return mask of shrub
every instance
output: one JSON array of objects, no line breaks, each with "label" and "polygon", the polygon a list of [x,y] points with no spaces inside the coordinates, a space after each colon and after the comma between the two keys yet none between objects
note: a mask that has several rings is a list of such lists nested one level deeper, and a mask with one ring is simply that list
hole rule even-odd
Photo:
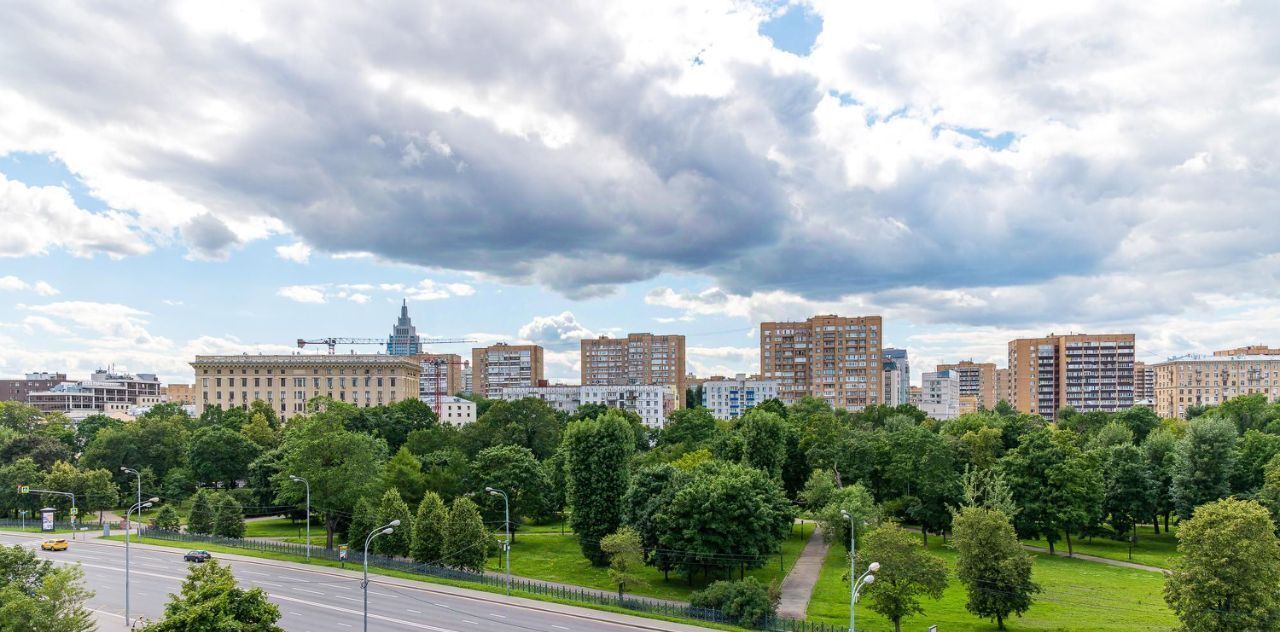
[{"label": "shrub", "polygon": [[692,606],[719,610],[732,622],[743,625],[756,625],[775,614],[777,598],[773,591],[754,578],[749,577],[741,581],[718,581],[713,583],[704,590],[693,593],[690,600]]}]

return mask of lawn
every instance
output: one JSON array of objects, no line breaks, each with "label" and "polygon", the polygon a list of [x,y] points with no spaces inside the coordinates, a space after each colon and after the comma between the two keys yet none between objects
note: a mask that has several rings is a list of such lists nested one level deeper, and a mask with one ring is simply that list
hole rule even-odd
[{"label": "lawn", "polygon": [[[555,533],[537,535],[531,534],[517,534],[512,548],[511,561],[513,575],[553,582],[589,587],[607,591],[616,591],[618,586],[609,580],[607,567],[594,567],[583,557],[576,538],[570,535],[562,536]],[[664,581],[662,572],[647,566],[641,572],[647,585],[630,587],[628,593],[665,599],[687,601],[691,592],[703,588],[711,581],[700,576],[690,585],[682,574],[672,571],[669,581]],[[746,575],[754,577],[765,583],[781,580],[794,564],[808,537],[812,532],[812,527],[806,528],[802,540],[799,526],[795,526],[791,537],[784,540],[782,561],[776,555],[762,568],[747,571]],[[493,571],[504,571],[503,560],[496,555],[489,559],[487,568]]]},{"label": "lawn", "polygon": [[[299,542],[305,541],[306,524],[303,520],[295,521],[288,518],[281,517],[279,518],[270,518],[246,520],[245,524],[246,528],[245,537],[297,538]],[[316,521],[312,526],[311,532],[314,539],[317,533],[324,536],[324,526]]]},{"label": "lawn", "polygon": [[[1162,600],[1163,576],[1159,573],[1115,567],[1099,563],[1035,554],[1033,579],[1042,588],[1030,610],[1021,618],[1015,617],[1005,623],[1012,630],[1170,630],[1177,625],[1177,620]],[[903,619],[903,629],[922,630],[931,625],[938,625],[940,630],[984,631],[997,629],[994,622],[979,619],[965,610],[965,590],[954,577],[941,600],[922,599],[925,614]],[[809,620],[848,625],[848,586],[842,580],[847,561],[843,547],[833,546],[825,562],[821,576],[808,608]],[[891,622],[867,608],[865,602],[859,602],[857,617],[859,630],[893,630]],[[954,551],[943,547],[940,539],[930,538],[930,550],[943,559],[953,572],[956,559]]]},{"label": "lawn", "polygon": [[[1129,561],[1168,569],[1172,561],[1180,556],[1177,550],[1176,526],[1173,533],[1154,534],[1149,527],[1139,529],[1137,542],[1134,549],[1132,561],[1128,557],[1128,543],[1107,538],[1073,539],[1074,552],[1123,561]],[[1023,540],[1024,544],[1047,549],[1049,544],[1040,538],[1039,540]],[[1055,544],[1055,550],[1065,553],[1067,549],[1065,541],[1060,541]]]}]

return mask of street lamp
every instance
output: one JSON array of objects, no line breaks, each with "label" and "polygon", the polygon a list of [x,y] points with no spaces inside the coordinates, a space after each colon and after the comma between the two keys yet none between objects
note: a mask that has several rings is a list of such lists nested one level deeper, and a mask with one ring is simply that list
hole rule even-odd
[{"label": "street lamp", "polygon": [[855,632],[856,601],[860,590],[867,585],[874,583],[875,579],[874,573],[879,571],[881,565],[877,562],[872,562],[862,576],[856,575],[856,526],[854,517],[845,510],[841,510],[842,517],[849,521],[851,530],[850,539],[850,572],[851,586],[850,619],[849,632]]},{"label": "street lamp", "polygon": [[367,632],[368,628],[368,591],[367,587],[368,583],[368,551],[371,541],[378,536],[393,533],[395,527],[400,526],[400,520],[396,519],[389,523],[370,532],[366,538],[364,546],[364,579],[362,583],[362,587],[364,594],[364,608],[363,615],[364,631]]},{"label": "street lamp", "polygon": [[130,626],[130,605],[129,596],[130,570],[130,553],[128,527],[131,513],[136,510],[140,512],[143,508],[150,507],[160,499],[152,498],[145,502],[139,502],[129,508],[126,513],[126,537],[125,600],[125,620],[126,626]]},{"label": "street lamp", "polygon": [[[140,474],[137,470],[122,466],[121,466],[119,471],[134,475],[137,479],[137,497],[136,501],[138,505],[142,505],[141,492],[141,479]],[[129,538],[129,532],[128,525],[126,522],[126,543]],[[139,539],[142,537],[139,529]]]},{"label": "street lamp", "polygon": [[295,482],[302,482],[306,488],[306,533],[307,549],[306,551],[307,561],[310,562],[311,556],[310,520],[310,495],[309,482],[304,478],[294,475],[289,475],[289,479]]},{"label": "street lamp", "polygon": [[504,548],[506,559],[506,594],[510,596],[511,579],[510,560],[511,537],[510,533],[509,500],[508,495],[503,491],[486,486],[485,491],[494,496],[501,495],[504,500],[504,523],[506,538],[504,544]]}]

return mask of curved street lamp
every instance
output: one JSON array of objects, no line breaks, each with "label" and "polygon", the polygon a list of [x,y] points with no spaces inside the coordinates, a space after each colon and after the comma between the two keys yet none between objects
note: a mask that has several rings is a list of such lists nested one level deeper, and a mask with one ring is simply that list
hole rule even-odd
[{"label": "curved street lamp", "polygon": [[363,621],[363,628],[365,632],[369,631],[368,630],[368,552],[370,544],[377,536],[382,535],[390,534],[394,532],[394,527],[398,527],[402,521],[396,519],[385,525],[374,530],[367,535],[364,546],[364,578],[362,584],[364,596]]},{"label": "curved street lamp", "polygon": [[511,540],[510,529],[509,506],[509,498],[505,491],[500,490],[490,487],[486,487],[485,491],[494,496],[501,495],[504,500],[504,523],[506,538],[503,546],[505,554],[506,576],[506,594],[510,596],[511,584],[510,557]]},{"label": "curved street lamp", "polygon": [[130,522],[130,514],[135,510],[139,512],[144,508],[151,507],[155,502],[159,502],[159,498],[152,498],[145,502],[140,501],[127,509],[126,516],[126,525],[125,588],[125,619],[126,627],[130,626],[130,603],[129,599],[130,569],[130,551],[128,530]]},{"label": "curved street lamp", "polygon": [[850,539],[850,572],[851,586],[850,619],[849,632],[855,632],[856,601],[861,589],[875,581],[874,573],[879,571],[881,565],[877,562],[872,562],[868,567],[867,571],[860,576],[856,575],[856,526],[854,517],[847,511],[841,510],[842,517],[849,521],[851,530]]},{"label": "curved street lamp", "polygon": [[306,542],[307,540],[306,555],[307,561],[310,562],[311,558],[310,516],[311,518],[310,503],[310,493],[309,482],[304,478],[294,475],[289,475],[290,480],[296,482],[302,482],[306,489]]}]

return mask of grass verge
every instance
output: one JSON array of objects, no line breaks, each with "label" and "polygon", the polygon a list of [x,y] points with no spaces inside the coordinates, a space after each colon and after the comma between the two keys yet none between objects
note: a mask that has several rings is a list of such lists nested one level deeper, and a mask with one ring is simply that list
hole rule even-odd
[{"label": "grass verge", "polygon": [[[1107,538],[1073,539],[1074,552],[1122,561],[1126,561],[1169,569],[1173,561],[1182,556],[1177,550],[1176,527],[1173,533],[1154,534],[1149,527],[1140,527],[1136,544],[1134,548],[1132,561],[1128,557],[1128,543]],[[1042,539],[1023,540],[1024,544],[1048,549],[1048,542]],[[1055,550],[1065,553],[1067,549],[1065,541],[1058,541],[1055,545]]]}]

